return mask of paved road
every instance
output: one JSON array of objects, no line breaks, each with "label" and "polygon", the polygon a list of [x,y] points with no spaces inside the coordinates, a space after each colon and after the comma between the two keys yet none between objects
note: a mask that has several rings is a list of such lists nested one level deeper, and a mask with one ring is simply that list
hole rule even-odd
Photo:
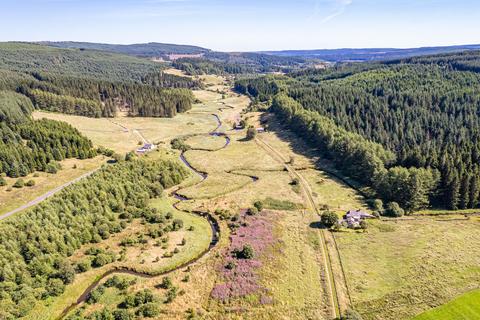
[{"label": "paved road", "polygon": [[0,216],[0,220],[6,219],[8,217],[22,211],[34,206],[57,193],[72,184],[81,180],[82,179],[91,175],[99,169],[98,167],[97,169],[93,170],[82,175],[64,184],[53,189],[31,201],[26,204],[19,207],[15,209]]}]

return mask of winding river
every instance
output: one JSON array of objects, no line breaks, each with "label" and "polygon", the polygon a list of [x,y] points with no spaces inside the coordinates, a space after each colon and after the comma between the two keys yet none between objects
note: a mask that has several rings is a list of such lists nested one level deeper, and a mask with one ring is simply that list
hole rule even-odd
[{"label": "winding river", "polygon": [[[113,274],[124,274],[131,275],[143,278],[152,278],[166,275],[178,270],[186,267],[194,263],[203,257],[215,247],[219,240],[220,234],[220,228],[217,220],[209,212],[195,211],[191,212],[206,219],[211,227],[212,233],[212,237],[209,246],[193,259],[186,262],[171,269],[167,269],[160,272],[143,272],[121,266],[115,267],[107,271],[97,278],[96,281],[86,288],[76,302],[64,309],[58,319],[63,319],[69,313],[76,308],[82,303],[86,301],[92,291],[106,278]],[[223,125],[217,114],[212,114],[215,118],[217,122],[217,127],[209,133],[209,135],[216,136],[223,136],[226,141],[224,146],[212,152],[226,148],[230,143],[230,138],[223,133],[218,132],[219,128]],[[190,169],[202,178],[197,184],[203,182],[208,176],[207,172],[202,172],[194,168],[185,157],[183,151],[180,155],[180,160]],[[181,189],[178,189],[170,195],[179,201],[175,203],[174,202],[173,207],[178,210],[177,206],[180,202],[190,200],[178,194]],[[257,177],[252,177],[253,181],[259,180]]]}]

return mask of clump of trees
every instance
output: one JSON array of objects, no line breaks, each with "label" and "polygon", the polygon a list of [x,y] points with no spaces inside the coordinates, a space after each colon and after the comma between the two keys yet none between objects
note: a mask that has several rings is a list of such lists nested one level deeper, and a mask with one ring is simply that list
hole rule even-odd
[{"label": "clump of trees", "polygon": [[171,145],[173,149],[175,149],[179,150],[183,152],[190,150],[192,148],[187,144],[185,142],[185,138],[175,138],[171,140]]},{"label": "clump of trees", "polygon": [[336,213],[331,211],[326,211],[322,213],[321,218],[321,222],[324,226],[328,228],[332,227],[338,223],[338,217]]},{"label": "clump of trees", "polygon": [[73,281],[76,272],[84,272],[92,266],[96,267],[112,261],[116,257],[108,252],[91,249],[87,253],[91,256],[74,266],[70,265],[68,257],[72,255],[84,244],[97,243],[122,230],[130,219],[152,214],[153,209],[147,206],[149,199],[156,196],[157,185],[168,188],[178,183],[188,176],[188,172],[176,162],[160,160],[150,161],[146,158],[127,162],[123,161],[114,165],[106,166],[91,176],[67,188],[27,212],[14,216],[0,224],[0,309],[6,318],[18,318],[27,314],[38,300],[63,293],[64,286]]},{"label": "clump of trees", "polygon": [[[92,145],[91,141],[82,135],[75,129],[67,123],[52,120],[44,119],[33,121],[29,119],[29,113],[33,108],[24,99],[14,96],[9,105],[14,109],[9,111],[9,113],[3,113],[6,121],[0,122],[0,163],[0,172],[14,178],[19,177],[23,177],[35,171],[46,171],[52,173],[56,173],[58,168],[54,162],[69,158],[75,158],[84,159],[93,157],[97,154]],[[2,113],[0,110],[0,117]]]}]

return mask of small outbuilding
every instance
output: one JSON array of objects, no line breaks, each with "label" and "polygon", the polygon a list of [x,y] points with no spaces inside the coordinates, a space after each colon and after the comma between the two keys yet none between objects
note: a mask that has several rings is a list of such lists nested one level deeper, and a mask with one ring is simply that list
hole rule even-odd
[{"label": "small outbuilding", "polygon": [[153,150],[157,148],[156,147],[154,144],[147,143],[145,144],[140,148],[136,150],[138,151],[136,152],[141,153],[145,153]]},{"label": "small outbuilding", "polygon": [[360,222],[365,219],[368,219],[375,218],[374,216],[363,211],[359,210],[349,210],[343,217],[342,223],[344,223],[350,228],[355,228],[360,227]]}]

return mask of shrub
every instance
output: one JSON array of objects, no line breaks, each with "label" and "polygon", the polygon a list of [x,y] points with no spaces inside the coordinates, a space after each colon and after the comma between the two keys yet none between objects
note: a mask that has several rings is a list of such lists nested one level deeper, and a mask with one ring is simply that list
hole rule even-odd
[{"label": "shrub", "polygon": [[290,183],[291,185],[295,186],[300,184],[300,182],[298,178],[294,178]]},{"label": "shrub", "polygon": [[4,177],[0,177],[0,186],[6,186],[7,184],[7,183]]},{"label": "shrub", "polygon": [[384,211],[384,215],[386,216],[393,217],[399,217],[403,216],[405,212],[404,211],[399,205],[399,204],[395,202],[391,202],[387,204],[387,207]]},{"label": "shrub", "polygon": [[91,267],[91,260],[88,258],[77,263],[76,267],[76,271],[79,273],[85,272],[89,270]]},{"label": "shrub", "polygon": [[361,220],[359,224],[361,229],[366,230],[368,228],[368,224],[366,220]]},{"label": "shrub", "polygon": [[262,201],[256,201],[254,202],[254,206],[260,213],[263,209],[263,205]]},{"label": "shrub", "polygon": [[246,136],[246,140],[251,140],[255,139],[255,138],[257,134],[257,133],[256,129],[252,126],[250,126],[247,130]]},{"label": "shrub", "polygon": [[127,153],[126,153],[125,157],[125,161],[131,161],[135,159],[136,158],[136,154],[132,151]]},{"label": "shrub", "polygon": [[178,288],[173,286],[167,291],[166,296],[165,303],[171,303],[177,296],[177,294]]},{"label": "shrub", "polygon": [[174,219],[172,223],[173,232],[174,231],[176,231],[180,230],[183,226],[183,221],[179,219]]},{"label": "shrub", "polygon": [[100,286],[93,290],[89,295],[86,301],[89,304],[94,304],[98,302],[104,293],[105,291],[105,287],[102,285],[100,285]]},{"label": "shrub", "polygon": [[92,262],[92,266],[95,267],[100,267],[110,263],[113,262],[113,257],[110,255],[102,253],[101,253],[97,255],[96,255]]},{"label": "shrub", "polygon": [[233,253],[237,259],[252,259],[254,256],[254,250],[251,245],[247,244],[243,246],[243,247],[241,250],[237,249],[235,249]]},{"label": "shrub", "polygon": [[22,178],[18,178],[20,179],[17,179],[15,183],[13,185],[14,188],[23,188],[25,184],[24,180]]},{"label": "shrub", "polygon": [[154,301],[154,296],[150,289],[145,289],[142,291],[140,291],[135,294],[135,301],[137,306],[141,304],[149,303]]},{"label": "shrub", "polygon": [[60,165],[58,163],[54,162],[49,162],[46,167],[46,172],[52,174],[56,174],[60,168]]},{"label": "shrub", "polygon": [[335,225],[338,221],[338,217],[336,213],[334,212],[329,211],[325,211],[321,216],[321,222],[325,227],[329,228]]},{"label": "shrub", "polygon": [[65,285],[63,281],[60,279],[52,278],[48,280],[48,283],[46,287],[48,297],[49,296],[57,296],[61,295],[64,291],[65,289]]},{"label": "shrub", "polygon": [[113,316],[115,320],[133,320],[134,318],[134,316],[127,310],[118,309],[114,311],[113,312]]},{"label": "shrub", "polygon": [[257,207],[253,207],[247,210],[249,211],[247,213],[250,215],[255,215],[259,213],[259,209],[258,211]]},{"label": "shrub", "polygon": [[185,143],[185,139],[183,138],[176,138],[171,141],[171,145],[173,149],[176,149],[181,151],[184,152],[190,149],[190,146]]},{"label": "shrub", "polygon": [[115,287],[120,290],[123,290],[127,288],[136,281],[134,280],[130,281],[126,278],[118,277],[120,276],[115,275],[107,280],[104,285],[107,287]]},{"label": "shrub", "polygon": [[31,187],[35,185],[36,184],[35,180],[31,179],[32,180],[28,180],[26,184],[26,186]]},{"label": "shrub", "polygon": [[139,316],[144,316],[142,317],[150,318],[158,316],[160,313],[160,311],[156,303],[147,303],[143,305],[138,309],[136,314]]},{"label": "shrub", "polygon": [[384,209],[383,206],[383,201],[380,199],[370,199],[368,202],[369,206],[375,211],[382,211]]},{"label": "shrub", "polygon": [[126,309],[128,309],[132,308],[136,306],[135,301],[135,296],[133,295],[127,295],[122,303],[120,303],[119,307]]},{"label": "shrub", "polygon": [[55,277],[60,279],[66,284],[72,283],[74,279],[75,275],[75,270],[71,264],[68,260],[60,259],[54,263],[54,267],[57,271],[55,275]]},{"label": "shrub", "polygon": [[161,280],[163,281],[157,286],[163,289],[167,289],[171,288],[173,284],[170,278],[169,277],[165,277]]}]

